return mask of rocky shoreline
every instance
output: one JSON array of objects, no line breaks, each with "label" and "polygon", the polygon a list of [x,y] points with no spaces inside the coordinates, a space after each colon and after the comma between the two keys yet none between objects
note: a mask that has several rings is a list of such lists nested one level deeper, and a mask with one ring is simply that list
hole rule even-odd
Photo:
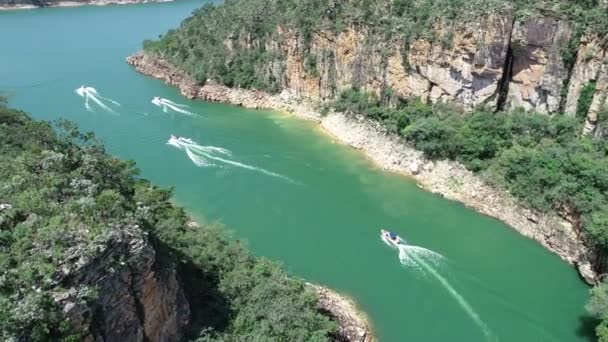
[{"label": "rocky shoreline", "polygon": [[13,10],[32,9],[48,7],[66,7],[89,6],[123,5],[132,4],[167,2],[171,2],[175,0],[86,0],[84,1],[50,1],[46,2],[42,1],[35,2],[19,3],[15,2],[11,3],[4,3],[0,0],[0,10]]},{"label": "rocky shoreline", "polygon": [[358,309],[353,301],[328,288],[321,286],[308,283],[306,284],[315,291],[318,297],[320,310],[333,318],[339,325],[337,336],[334,336],[334,341],[339,342],[373,342],[374,338],[370,328],[370,324],[364,314]]},{"label": "rocky shoreline", "polygon": [[323,116],[313,109],[315,104],[307,99],[298,97],[287,91],[274,95],[255,90],[233,89],[218,84],[208,83],[203,86],[197,85],[191,78],[162,59],[141,53],[127,57],[127,62],[139,72],[164,81],[169,85],[176,86],[186,98],[229,103],[250,108],[267,108],[289,112],[301,117],[318,122],[324,130],[343,143],[363,151],[372,160],[383,169],[413,177],[425,189],[464,204],[483,214],[497,218],[524,235],[537,241],[564,260],[576,267],[585,281],[590,284],[598,283],[598,274],[591,263],[596,260],[595,252],[588,247],[576,220],[538,212],[525,207],[506,191],[493,187],[458,163],[450,161],[428,161],[421,152],[414,149],[401,137],[387,132],[380,124],[361,117],[348,116],[342,113],[333,113]]}]

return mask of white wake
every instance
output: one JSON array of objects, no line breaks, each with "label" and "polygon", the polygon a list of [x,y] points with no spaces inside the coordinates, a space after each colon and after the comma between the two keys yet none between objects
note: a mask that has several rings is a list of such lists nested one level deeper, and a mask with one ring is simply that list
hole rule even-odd
[{"label": "white wake", "polygon": [[93,112],[94,110],[90,103],[92,102],[100,108],[110,113],[117,113],[112,107],[121,107],[120,103],[112,99],[100,95],[96,89],[92,87],[86,86],[81,86],[75,90],[76,94],[84,98],[84,104],[87,111]]},{"label": "white wake", "polygon": [[178,137],[172,135],[167,144],[175,147],[181,150],[185,151],[190,160],[196,165],[202,167],[214,166],[213,161],[218,162],[222,164],[229,165],[261,173],[270,176],[283,179],[293,183],[294,181],[288,177],[262,168],[246,164],[230,159],[228,158],[232,158],[232,152],[224,148],[212,146],[204,146],[200,145],[188,138]]},{"label": "white wake", "polygon": [[156,96],[151,102],[155,105],[161,108],[167,114],[170,110],[179,113],[191,116],[195,114],[185,109],[190,107],[183,104],[179,104],[167,99]]},{"label": "white wake", "polygon": [[[434,277],[442,286],[456,301],[472,320],[480,329],[488,341],[497,341],[488,327],[483,321],[479,315],[474,309],[456,289],[452,286],[448,280],[441,275],[433,265],[438,265],[445,259],[442,255],[431,250],[422,247],[406,244],[405,240],[401,239],[402,243],[398,245],[399,255],[399,259],[402,264],[409,268],[413,268],[426,273]],[[389,242],[385,236],[381,236],[382,240],[389,246],[394,247],[394,245]]]}]

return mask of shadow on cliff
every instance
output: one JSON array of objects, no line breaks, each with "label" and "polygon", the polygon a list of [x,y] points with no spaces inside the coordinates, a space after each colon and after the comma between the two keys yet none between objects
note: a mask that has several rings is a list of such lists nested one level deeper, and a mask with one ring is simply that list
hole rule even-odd
[{"label": "shadow on cliff", "polygon": [[578,336],[582,337],[586,340],[592,342],[597,341],[597,337],[595,331],[596,326],[599,324],[599,320],[595,318],[588,315],[584,315],[579,317],[579,326],[576,332]]},{"label": "shadow on cliff", "polygon": [[215,332],[220,333],[224,331],[228,325],[232,317],[232,312],[228,301],[219,290],[219,277],[217,273],[211,272],[207,272],[192,262],[190,258],[181,252],[154,238],[153,243],[157,252],[164,261],[164,267],[177,267],[177,275],[190,309],[190,317],[188,326],[184,336],[186,338],[197,338],[201,332],[206,332],[210,333]]}]

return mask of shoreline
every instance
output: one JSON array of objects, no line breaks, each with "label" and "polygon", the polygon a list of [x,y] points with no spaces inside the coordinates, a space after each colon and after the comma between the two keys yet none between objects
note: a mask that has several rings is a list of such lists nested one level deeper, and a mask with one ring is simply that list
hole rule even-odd
[{"label": "shoreline", "polygon": [[47,5],[42,6],[38,6],[29,4],[15,4],[7,5],[9,4],[0,5],[0,11],[24,10],[31,9],[63,7],[95,6],[120,5],[138,4],[151,3],[155,3],[172,2],[175,0],[90,0],[81,2],[79,1],[60,1],[51,3]]},{"label": "shoreline", "polygon": [[311,100],[298,97],[286,90],[275,95],[256,90],[234,89],[209,82],[203,86],[198,85],[186,74],[163,60],[140,52],[127,58],[127,63],[131,65],[139,72],[160,80],[179,89],[182,95],[188,98],[227,103],[254,109],[266,108],[287,112],[302,118],[317,122],[324,131],[341,143],[359,149],[378,166],[384,170],[398,173],[413,178],[423,189],[461,203],[482,214],[498,219],[523,235],[534,240],[570,264],[576,267],[581,277],[589,284],[597,284],[598,276],[591,261],[596,259],[594,251],[585,244],[585,237],[578,227],[578,222],[573,219],[565,219],[555,214],[543,213],[529,209],[505,190],[495,188],[457,162],[444,160],[438,161],[427,160],[421,151],[415,150],[401,137],[390,133],[379,123],[360,116],[348,116],[343,113],[334,112],[324,116],[314,109],[314,104]]},{"label": "shoreline", "polygon": [[[338,329],[331,337],[333,342],[376,342],[372,327],[366,313],[360,309],[355,301],[351,298],[323,285],[305,282],[305,287],[311,290],[315,293],[317,300],[317,310],[332,320],[338,325]],[[191,217],[188,222],[188,227],[194,229],[202,227],[198,221]],[[2,209],[0,204],[0,211]]]},{"label": "shoreline", "polygon": [[374,342],[375,340],[369,321],[365,313],[357,307],[356,302],[350,298],[343,295],[327,287],[306,282],[306,286],[310,288],[317,294],[319,309],[334,319],[339,325],[337,336],[334,336],[334,341],[367,342]]}]

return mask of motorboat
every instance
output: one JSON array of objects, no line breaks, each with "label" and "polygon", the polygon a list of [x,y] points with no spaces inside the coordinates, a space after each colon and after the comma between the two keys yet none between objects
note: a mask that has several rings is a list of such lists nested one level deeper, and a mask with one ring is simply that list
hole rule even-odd
[{"label": "motorboat", "polygon": [[172,134],[171,134],[170,138],[167,143],[168,144],[181,149],[182,147],[180,144],[179,139],[180,141],[180,137],[176,136]]},{"label": "motorboat", "polygon": [[381,237],[384,241],[393,246],[396,247],[399,245],[403,244],[403,242],[399,236],[396,233],[381,229]]},{"label": "motorboat", "polygon": [[156,96],[155,96],[151,102],[152,103],[158,106],[162,106],[162,102],[160,97]]}]

